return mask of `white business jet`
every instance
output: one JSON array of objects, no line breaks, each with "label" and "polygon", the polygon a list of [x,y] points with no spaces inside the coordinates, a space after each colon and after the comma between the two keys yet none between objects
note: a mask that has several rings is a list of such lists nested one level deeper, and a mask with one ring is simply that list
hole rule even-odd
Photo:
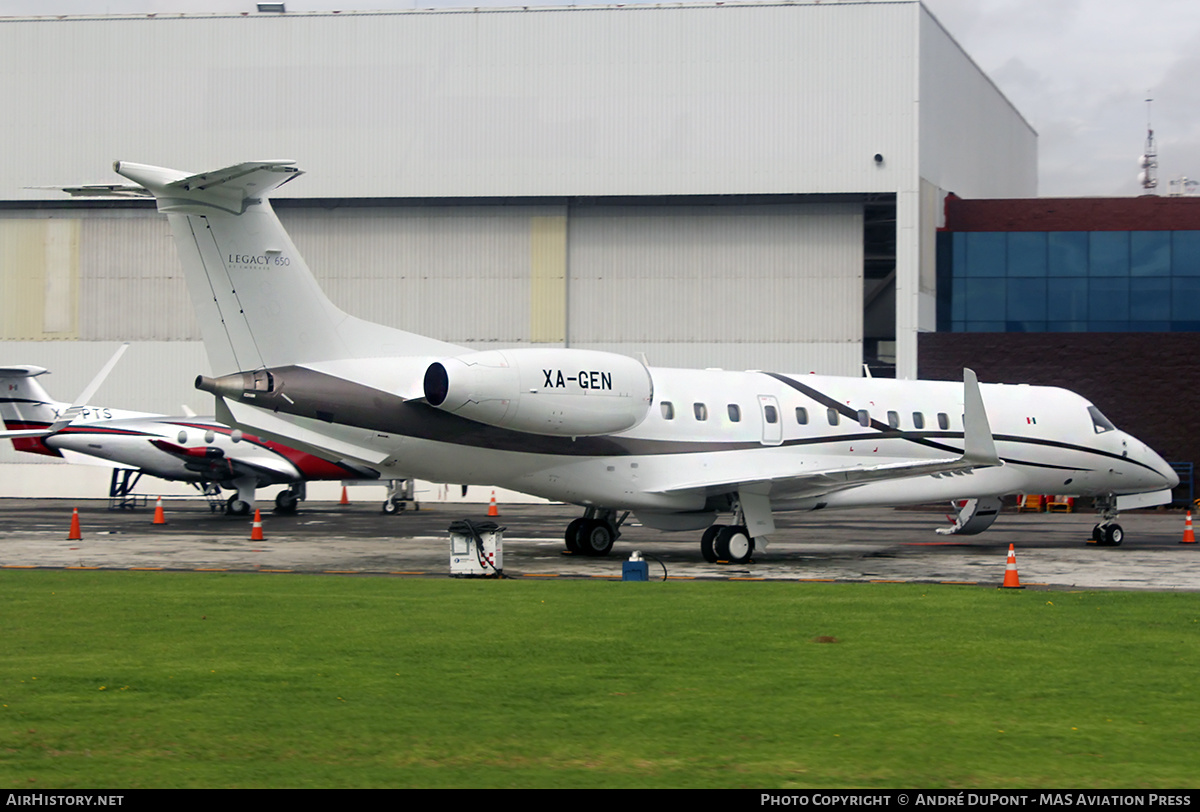
[{"label": "white business jet", "polygon": [[[305,496],[305,482],[316,480],[378,479],[377,473],[358,464],[334,462],[233,429],[210,418],[191,416],[168,416],[86,405],[100,380],[96,380],[74,405],[52,400],[37,378],[49,370],[35,365],[0,366],[0,416],[6,427],[0,437],[12,439],[15,450],[62,458],[68,462],[98,464],[168,480],[192,483],[207,493],[219,494],[221,488],[234,490],[224,505],[228,515],[246,515],[253,509],[257,487],[286,484],[275,498],[275,511],[292,514]],[[137,479],[123,481],[122,495],[127,495]],[[119,350],[97,379],[102,379],[123,350]]]},{"label": "white business jet", "polygon": [[114,171],[137,184],[74,188],[74,194],[149,194],[170,220],[215,377],[198,377],[196,386],[217,396],[217,418],[326,456],[355,460],[388,476],[499,486],[581,506],[584,514],[565,529],[568,549],[588,555],[606,555],[631,511],[644,525],[667,530],[702,530],[701,551],[708,560],[746,561],[774,530],[773,512],[963,500],[953,532],[979,533],[994,521],[1002,496],[1022,492],[1096,496],[1104,511],[1094,535],[1102,543],[1119,544],[1124,534],[1114,520],[1119,509],[1166,503],[1178,478],[1158,454],[1112,425],[1093,405],[1068,390],[1032,386],[980,385],[968,369],[962,385],[952,383],[656,368],[622,355],[575,349],[530,348],[479,352],[348,316],[326,298],[269,204],[271,192],[302,174],[288,161],[248,162],[199,174],[119,161]]}]

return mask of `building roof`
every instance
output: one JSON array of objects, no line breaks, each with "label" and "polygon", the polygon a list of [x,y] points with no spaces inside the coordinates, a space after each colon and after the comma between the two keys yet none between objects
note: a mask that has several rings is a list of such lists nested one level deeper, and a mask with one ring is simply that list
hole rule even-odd
[{"label": "building roof", "polygon": [[1054,198],[966,200],[950,194],[945,201],[945,230],[965,232],[999,232],[1200,230],[1200,197],[1171,197],[1145,196],[1129,198]]}]

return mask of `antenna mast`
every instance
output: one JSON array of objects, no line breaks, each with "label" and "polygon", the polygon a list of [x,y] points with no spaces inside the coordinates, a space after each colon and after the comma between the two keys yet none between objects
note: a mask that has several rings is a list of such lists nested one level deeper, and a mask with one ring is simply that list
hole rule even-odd
[{"label": "antenna mast", "polygon": [[1139,174],[1139,182],[1147,194],[1158,186],[1156,174],[1157,166],[1157,155],[1154,132],[1151,126],[1151,110],[1152,98],[1147,98],[1147,135],[1144,152],[1140,159],[1141,172]]}]

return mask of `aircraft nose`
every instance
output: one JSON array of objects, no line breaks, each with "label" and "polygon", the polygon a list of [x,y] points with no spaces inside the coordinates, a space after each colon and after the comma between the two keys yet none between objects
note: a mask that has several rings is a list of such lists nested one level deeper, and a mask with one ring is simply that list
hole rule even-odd
[{"label": "aircraft nose", "polygon": [[1180,479],[1175,470],[1170,467],[1167,463],[1159,458],[1159,460],[1164,468],[1160,469],[1160,473],[1166,481],[1164,488],[1168,489],[1172,489],[1179,485]]},{"label": "aircraft nose", "polygon": [[1141,442],[1137,441],[1143,450],[1143,459],[1152,469],[1158,481],[1152,483],[1152,487],[1159,489],[1172,489],[1179,484],[1179,476],[1171,466],[1157,453]]}]

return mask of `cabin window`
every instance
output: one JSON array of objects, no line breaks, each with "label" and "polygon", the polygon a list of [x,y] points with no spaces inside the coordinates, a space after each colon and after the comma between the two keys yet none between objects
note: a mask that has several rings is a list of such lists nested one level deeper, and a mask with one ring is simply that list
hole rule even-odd
[{"label": "cabin window", "polygon": [[669,420],[674,420],[674,411],[673,404],[670,402],[664,401],[660,403],[661,412],[664,419]]},{"label": "cabin window", "polygon": [[914,429],[920,430],[924,428],[925,422],[923,413],[919,412],[914,412],[912,416]]},{"label": "cabin window", "polygon": [[776,407],[772,405],[765,405],[763,411],[766,422],[770,424],[774,424],[778,422],[778,415]]},{"label": "cabin window", "polygon": [[840,421],[839,411],[835,408],[827,408],[827,418],[830,426],[837,426]]},{"label": "cabin window", "polygon": [[695,419],[698,421],[706,421],[708,418],[707,406],[702,403],[694,403],[693,407]]},{"label": "cabin window", "polygon": [[858,411],[857,414],[858,423],[863,427],[870,427],[871,421],[868,410],[863,409]]},{"label": "cabin window", "polygon": [[741,417],[740,408],[737,404],[728,404],[727,409],[729,418],[731,422],[740,422]]},{"label": "cabin window", "polygon": [[1095,406],[1089,406],[1088,411],[1092,419],[1095,432],[1098,434],[1116,430],[1116,428]]},{"label": "cabin window", "polygon": [[806,407],[797,407],[795,411],[797,424],[806,425],[808,422],[808,413]]},{"label": "cabin window", "polygon": [[945,413],[938,413],[937,418],[939,428],[943,430],[948,430],[950,426],[949,416]]},{"label": "cabin window", "polygon": [[898,413],[895,411],[888,411],[887,414],[888,424],[891,429],[898,429],[900,426],[900,419]]}]

